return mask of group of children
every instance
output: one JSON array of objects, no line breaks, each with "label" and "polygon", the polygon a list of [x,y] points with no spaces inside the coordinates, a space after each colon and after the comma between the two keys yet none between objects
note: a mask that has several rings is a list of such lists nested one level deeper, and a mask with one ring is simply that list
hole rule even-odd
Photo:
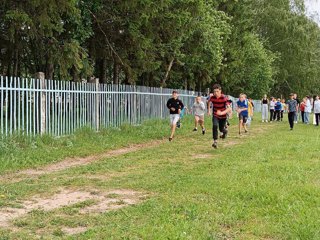
[{"label": "group of children", "polygon": [[[221,86],[216,83],[213,87],[213,93],[211,93],[207,99],[207,114],[212,115],[212,119],[213,141],[212,147],[217,148],[217,143],[219,137],[223,139],[227,137],[229,124],[228,119],[232,114],[232,110],[231,106],[232,102],[229,98],[222,93]],[[254,105],[252,99],[247,99],[247,96],[244,94],[240,94],[239,99],[236,103],[236,110],[239,120],[239,133],[241,136],[241,128],[243,128],[245,134],[248,132],[247,126],[249,125],[253,117]],[[175,130],[179,122],[181,112],[184,108],[183,103],[178,98],[178,94],[176,91],[172,91],[172,97],[167,101],[167,106],[170,111],[170,119],[171,133],[168,141],[172,141],[174,136]],[[201,96],[195,97],[195,101],[192,107],[192,111],[194,115],[194,127],[193,131],[198,131],[198,126],[200,126],[203,136],[206,132],[204,121],[206,112],[206,108],[205,104],[202,100]]]},{"label": "group of children", "polygon": [[313,98],[309,96],[304,97],[302,101],[300,101],[295,93],[290,94],[290,99],[286,102],[283,98],[282,100],[278,99],[277,100],[273,97],[269,100],[265,94],[262,100],[262,122],[268,122],[268,111],[270,115],[269,121],[282,121],[284,113],[288,112],[288,118],[290,125],[290,129],[293,130],[293,124],[298,122],[299,116],[301,116],[302,123],[306,124],[310,124],[310,116],[313,110],[314,114],[313,123],[314,125],[319,126],[320,118],[320,103],[319,96],[316,96]]},{"label": "group of children", "polygon": [[285,99],[281,99],[279,98],[277,99],[273,97],[269,100],[265,94],[262,100],[262,109],[261,107],[262,113],[262,122],[268,122],[268,112],[270,112],[270,117],[269,121],[271,122],[276,121],[283,121],[284,113],[287,109],[287,105],[285,101]]}]

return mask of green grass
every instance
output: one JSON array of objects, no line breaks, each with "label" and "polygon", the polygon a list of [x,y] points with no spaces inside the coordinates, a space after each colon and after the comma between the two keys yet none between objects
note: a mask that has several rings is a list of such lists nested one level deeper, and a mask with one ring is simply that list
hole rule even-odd
[{"label": "green grass", "polygon": [[[48,212],[38,210],[14,221],[15,230],[0,229],[0,239],[38,239],[40,235],[45,239],[245,239],[320,239],[320,160],[319,156],[320,136],[320,129],[300,124],[296,125],[294,131],[289,131],[288,122],[261,124],[257,117],[253,122],[248,136],[237,137],[234,119],[228,140],[221,142],[218,150],[211,149],[211,132],[204,136],[192,132],[192,118],[186,118],[172,143],[166,142],[155,147],[141,150],[116,157],[107,158],[89,165],[74,168],[42,176],[38,179],[26,179],[16,183],[6,182],[0,185],[0,206],[10,206],[35,195],[49,195],[61,188],[106,191],[113,189],[131,189],[149,194],[146,200],[139,204],[98,215],[81,215],[78,209],[93,202],[86,202]],[[126,145],[129,143],[146,142],[168,136],[167,121],[156,121],[134,128],[125,126],[121,131],[111,130],[96,134],[86,130],[81,131],[74,136],[58,139],[50,139],[46,142],[47,137],[36,139],[37,148],[28,142],[23,145],[21,140],[11,140],[17,143],[17,153],[8,147],[7,153],[1,153],[1,159],[5,159],[6,154],[15,154],[15,164],[7,164],[4,170],[9,171],[28,167],[25,158],[30,161],[42,151],[46,152],[44,161],[39,156],[31,166],[41,165],[70,156],[83,156]],[[87,226],[87,232],[72,236],[65,236],[62,227],[76,227]],[[108,176],[108,179],[94,179],[87,176]],[[68,146],[65,142],[72,141],[72,147]],[[207,118],[208,130],[212,125]]]},{"label": "green grass", "polygon": [[62,160],[67,157],[72,157],[77,156],[82,157],[87,155],[100,153],[109,150],[124,147],[130,144],[147,142],[153,139],[161,139],[163,136],[163,132],[167,132],[167,121],[159,120],[150,120],[139,126],[134,126],[124,125],[119,128],[109,129],[103,129],[98,133],[88,128],[83,128],[77,131],[74,135],[58,137],[47,136],[27,137],[19,135],[13,136],[6,138],[0,142],[0,175],[7,172],[29,168],[38,167],[51,162]]}]

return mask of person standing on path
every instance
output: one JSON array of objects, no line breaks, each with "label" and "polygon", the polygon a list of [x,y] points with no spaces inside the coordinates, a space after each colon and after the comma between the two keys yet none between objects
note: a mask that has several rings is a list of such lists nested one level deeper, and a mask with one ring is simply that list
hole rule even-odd
[{"label": "person standing on path", "polygon": [[304,117],[304,122],[305,124],[309,124],[310,120],[309,121],[311,110],[312,112],[312,107],[309,96],[306,96],[305,108]]},{"label": "person standing on path", "polygon": [[254,120],[253,119],[254,113],[254,104],[252,98],[249,98],[248,101],[248,120],[250,117],[250,121]]},{"label": "person standing on path", "polygon": [[266,94],[265,96],[264,94],[264,96],[261,103],[262,103],[262,122],[268,122],[268,109],[269,101]]},{"label": "person standing on path", "polygon": [[298,105],[298,110],[295,114],[294,121],[296,123],[298,123],[298,116],[299,112],[300,100],[299,101],[298,97],[296,93],[294,93],[294,98],[296,101]]},{"label": "person standing on path", "polygon": [[320,118],[320,99],[318,95],[317,95],[314,102],[314,111],[316,123],[316,126],[319,126]]},{"label": "person standing on path", "polygon": [[269,107],[270,111],[270,122],[272,122],[274,120],[275,116],[275,102],[276,104],[275,99],[276,98],[272,97],[270,102],[269,105],[270,109]]},{"label": "person standing on path", "polygon": [[302,123],[304,123],[305,122],[304,117],[305,110],[306,98],[303,98],[301,103],[300,104],[300,108],[299,106],[300,110]]},{"label": "person standing on path", "polygon": [[275,109],[274,120],[280,121],[281,117],[282,104],[281,103],[280,98],[278,98],[275,104]]},{"label": "person standing on path", "polygon": [[228,130],[226,128],[227,114],[232,112],[232,108],[231,110],[230,105],[227,97],[223,94],[222,93],[221,87],[218,83],[213,86],[213,95],[208,102],[208,116],[210,116],[210,104],[212,104],[212,108],[213,112],[212,116],[213,130],[213,142],[212,146],[213,148],[217,148],[218,133],[218,128],[221,133],[222,133],[221,138],[224,139],[227,137]]},{"label": "person standing on path", "polygon": [[290,130],[293,130],[294,124],[295,120],[294,122],[295,115],[298,110],[298,104],[296,100],[294,99],[294,95],[292,92],[290,95],[290,100],[288,100],[287,104],[289,125],[290,125]]},{"label": "person standing on path", "polygon": [[169,141],[172,141],[173,139],[177,124],[178,120],[179,122],[181,110],[185,107],[184,106],[181,100],[178,99],[178,93],[177,91],[173,91],[172,94],[172,98],[170,98],[167,102],[167,107],[170,111],[170,120],[171,134],[169,138]]},{"label": "person standing on path", "polygon": [[193,110],[195,121],[195,129],[194,127],[193,131],[197,131],[198,123],[201,127],[202,129],[202,133],[204,136],[205,132],[204,122],[205,108],[205,104],[202,102],[201,97],[202,96],[197,96],[194,103],[192,108]]},{"label": "person standing on path", "polygon": [[283,121],[284,111],[285,113],[286,109],[285,99],[282,99],[281,102],[281,106],[282,104],[281,108],[280,117],[281,121]]}]

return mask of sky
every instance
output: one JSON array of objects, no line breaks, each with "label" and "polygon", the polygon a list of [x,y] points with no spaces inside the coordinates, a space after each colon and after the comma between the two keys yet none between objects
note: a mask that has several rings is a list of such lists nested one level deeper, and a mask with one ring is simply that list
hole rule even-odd
[{"label": "sky", "polygon": [[[316,13],[319,15],[320,15],[320,0],[305,0],[305,2],[307,10],[308,15],[312,15]],[[317,21],[320,26],[320,19],[319,16]]]}]

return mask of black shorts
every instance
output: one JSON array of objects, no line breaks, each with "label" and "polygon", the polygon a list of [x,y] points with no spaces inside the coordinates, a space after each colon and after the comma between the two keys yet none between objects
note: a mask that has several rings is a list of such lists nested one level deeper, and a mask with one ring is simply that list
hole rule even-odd
[{"label": "black shorts", "polygon": [[239,120],[243,120],[243,123],[246,123],[248,118],[248,116],[244,116],[240,114],[239,116]]}]

